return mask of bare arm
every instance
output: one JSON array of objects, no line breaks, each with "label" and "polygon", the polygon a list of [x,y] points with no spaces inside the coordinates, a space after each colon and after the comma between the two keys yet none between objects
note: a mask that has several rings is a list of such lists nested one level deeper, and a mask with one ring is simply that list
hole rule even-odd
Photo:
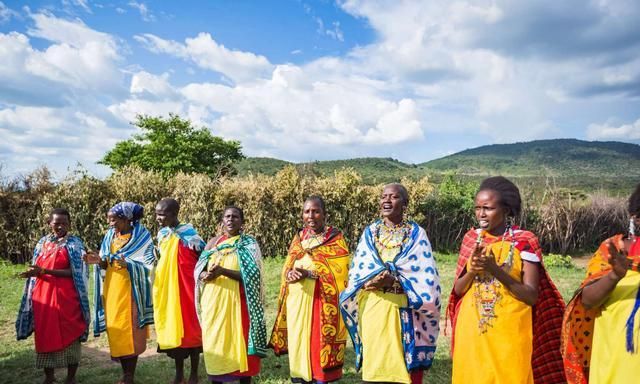
[{"label": "bare arm", "polygon": [[604,276],[591,284],[584,287],[582,291],[582,302],[585,308],[589,309],[601,306],[605,302],[620,280],[625,277],[630,266],[630,262],[626,257],[626,250],[624,242],[618,245],[621,249],[620,252],[610,241],[607,245],[610,256],[609,262],[613,269]]},{"label": "bare arm", "polygon": [[515,279],[497,265],[494,260],[491,266],[487,267],[488,272],[492,274],[495,277],[521,301],[531,306],[535,305],[538,297],[539,275],[539,267],[538,263],[530,262],[523,259],[523,281],[521,282]]},{"label": "bare arm", "polygon": [[31,265],[28,270],[24,272],[18,276],[26,278],[33,277],[38,277],[44,274],[47,274],[52,276],[61,277],[71,277],[72,275],[71,269],[49,269],[43,268],[37,265]]},{"label": "bare arm", "polygon": [[477,272],[471,271],[467,272],[466,267],[465,267],[462,273],[461,277],[458,278],[454,286],[454,291],[457,296],[461,297],[467,292],[470,287],[473,280],[477,274]]}]

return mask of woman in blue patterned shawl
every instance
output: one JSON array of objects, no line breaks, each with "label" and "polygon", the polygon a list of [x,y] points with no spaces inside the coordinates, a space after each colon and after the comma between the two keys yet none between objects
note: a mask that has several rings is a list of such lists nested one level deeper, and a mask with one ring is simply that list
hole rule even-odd
[{"label": "woman in blue patterned shawl", "polygon": [[35,333],[36,367],[44,369],[45,377],[44,384],[55,382],[54,369],[67,367],[66,383],[75,383],[75,375],[80,359],[81,351],[80,342],[87,339],[90,317],[87,290],[88,270],[83,262],[84,246],[81,239],[68,233],[71,219],[67,209],[56,208],[49,213],[48,224],[52,233],[40,239],[33,253],[32,264],[29,269],[19,275],[27,279],[16,323],[17,340],[26,339],[31,333]]},{"label": "woman in blue patterned shawl", "polygon": [[355,252],[349,272],[348,288],[340,295],[340,308],[356,351],[356,369],[363,369],[363,382],[418,383],[422,381],[423,371],[430,367],[434,356],[439,329],[440,307],[440,293],[439,278],[430,243],[424,230],[415,222],[403,220],[408,201],[408,194],[404,186],[393,183],[385,186],[380,199],[381,219],[366,227]]},{"label": "woman in blue patterned shawl", "polygon": [[89,254],[86,262],[99,265],[95,269],[96,280],[94,297],[95,303],[94,334],[98,336],[102,331],[107,333],[112,359],[120,361],[123,371],[122,384],[132,384],[138,357],[146,348],[146,341],[148,337],[148,325],[153,323],[152,288],[152,272],[154,261],[152,237],[146,228],[141,225],[139,221],[143,216],[143,207],[130,201],[117,204],[108,211],[109,229],[103,240],[99,255]]}]

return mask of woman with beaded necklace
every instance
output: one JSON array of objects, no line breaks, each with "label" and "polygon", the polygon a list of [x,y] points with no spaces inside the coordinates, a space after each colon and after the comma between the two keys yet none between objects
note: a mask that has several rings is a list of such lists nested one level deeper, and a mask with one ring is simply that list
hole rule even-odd
[{"label": "woman with beaded necklace", "polygon": [[618,234],[604,241],[587,264],[587,275],[576,294],[568,304],[563,323],[562,346],[565,368],[568,383],[573,384],[626,383],[637,382],[638,372],[640,368],[640,357],[637,352],[639,335],[638,326],[640,322],[640,242],[637,238],[640,234],[640,183],[628,200],[629,226],[628,234]]},{"label": "woman with beaded necklace", "polygon": [[486,179],[481,184],[475,198],[475,214],[480,228],[468,230],[463,239],[453,289],[449,300],[448,315],[452,323],[453,383],[565,383],[559,350],[560,342],[560,330],[564,301],[543,267],[541,249],[535,235],[512,225],[513,219],[520,214],[521,200],[518,188],[506,178],[498,176]]},{"label": "woman with beaded necklace", "polygon": [[340,292],[346,288],[349,259],[349,250],[341,231],[325,224],[326,211],[323,199],[318,196],[311,196],[304,202],[302,216],[304,228],[297,233],[292,242],[283,268],[278,310],[269,345],[277,355],[288,353],[291,379],[293,383],[327,383],[341,379],[347,333],[338,310]]},{"label": "woman with beaded necklace", "polygon": [[44,384],[56,383],[53,369],[67,367],[66,384],[76,384],[75,376],[81,356],[80,342],[87,340],[90,317],[87,291],[88,287],[88,271],[82,259],[85,249],[82,240],[78,237],[69,234],[71,219],[69,212],[61,207],[50,211],[47,223],[52,233],[41,238],[35,248],[30,269],[18,275],[27,279],[16,324],[17,339],[22,340],[35,332],[36,367],[44,369],[45,377]]},{"label": "woman with beaded necklace", "polygon": [[417,223],[403,219],[409,200],[407,191],[403,185],[394,183],[384,187],[380,200],[381,219],[366,227],[354,255],[349,275],[348,288],[340,295],[341,311],[355,348],[357,369],[363,368],[363,382],[422,383],[423,371],[429,369],[433,361],[439,329],[440,309],[440,293],[439,278],[430,243],[424,230]]}]

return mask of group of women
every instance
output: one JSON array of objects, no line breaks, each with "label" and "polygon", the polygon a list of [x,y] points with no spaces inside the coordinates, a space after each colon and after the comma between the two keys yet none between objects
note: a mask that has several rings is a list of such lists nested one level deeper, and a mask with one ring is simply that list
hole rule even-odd
[{"label": "group of women", "polygon": [[[260,371],[260,362],[269,347],[278,355],[288,354],[291,382],[324,384],[342,378],[347,336],[351,339],[363,382],[420,383],[432,364],[440,328],[441,290],[436,262],[427,234],[418,224],[405,218],[410,195],[401,184],[386,184],[380,197],[380,218],[365,228],[352,255],[341,230],[326,224],[327,212],[321,196],[307,197],[302,209],[303,226],[291,242],[282,272],[277,315],[269,338],[265,328],[262,256],[255,238],[243,232],[244,212],[235,206],[225,208],[222,218],[222,234],[204,243],[192,225],[178,222],[179,202],[163,198],[156,207],[156,219],[161,227],[155,245],[149,232],[140,224],[143,208],[135,203],[117,203],[108,213],[109,228],[98,254],[86,251],[80,239],[68,233],[72,216],[64,209],[52,209],[48,222],[51,233],[40,240],[34,251],[32,266],[21,275],[27,279],[16,325],[18,340],[35,333],[36,367],[44,369],[46,383],[54,382],[54,368],[67,367],[66,383],[74,383],[80,356],[80,342],[86,340],[90,323],[87,265],[95,265],[94,334],[107,333],[112,359],[121,362],[123,375],[119,383],[132,384],[138,356],[146,349],[150,323],[155,325],[158,349],[176,361],[175,383],[184,383],[184,359],[191,359],[190,384],[197,383],[199,356],[202,352],[209,381],[215,383],[234,381],[246,384]],[[463,238],[453,287],[446,312],[452,326],[453,383],[632,383],[640,363],[637,347],[640,321],[640,244],[636,241],[640,224],[640,184],[629,198],[630,230],[604,241],[589,263],[587,277],[567,307],[542,264],[542,251],[535,234],[513,225],[521,210],[520,190],[503,176],[484,179],[475,197],[476,228],[470,229]]]}]

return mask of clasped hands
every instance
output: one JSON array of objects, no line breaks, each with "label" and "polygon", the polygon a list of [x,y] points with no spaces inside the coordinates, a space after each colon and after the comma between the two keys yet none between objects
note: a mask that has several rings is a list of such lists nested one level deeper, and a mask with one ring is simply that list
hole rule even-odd
[{"label": "clasped hands", "polygon": [[286,272],[285,277],[287,283],[295,283],[305,278],[309,278],[311,276],[311,272],[308,270],[302,268],[296,267],[294,267]]},{"label": "clasped hands", "polygon": [[223,275],[224,270],[223,266],[222,268],[219,264],[214,264],[207,270],[200,273],[199,278],[202,282],[210,282],[214,280],[218,277],[222,275]]},{"label": "clasped hands", "polygon": [[396,281],[396,279],[389,270],[384,270],[374,277],[368,281],[363,285],[363,289],[367,291],[383,290],[386,288],[391,288]]},{"label": "clasped hands", "polygon": [[473,249],[469,268],[469,272],[476,274],[489,273],[493,275],[494,273],[499,267],[496,261],[495,256],[492,249],[487,255],[486,252],[486,245],[475,243]]}]

